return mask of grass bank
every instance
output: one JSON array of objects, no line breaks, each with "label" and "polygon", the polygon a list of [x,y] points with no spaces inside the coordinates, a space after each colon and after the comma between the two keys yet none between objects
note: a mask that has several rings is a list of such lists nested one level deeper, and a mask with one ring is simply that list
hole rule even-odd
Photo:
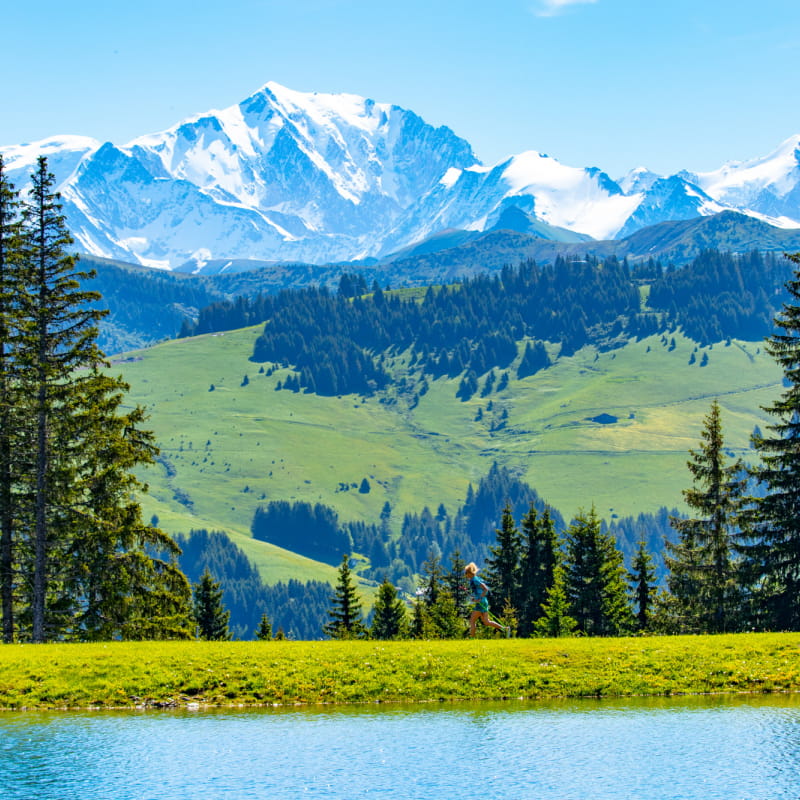
[{"label": "grass bank", "polygon": [[668,695],[687,693],[800,691],[800,634],[740,634],[736,635],[608,639],[423,641],[419,642],[199,642],[14,645],[0,645],[0,708],[7,710],[69,708],[204,705],[239,705],[450,701],[477,699],[529,698],[534,699],[595,696]]}]

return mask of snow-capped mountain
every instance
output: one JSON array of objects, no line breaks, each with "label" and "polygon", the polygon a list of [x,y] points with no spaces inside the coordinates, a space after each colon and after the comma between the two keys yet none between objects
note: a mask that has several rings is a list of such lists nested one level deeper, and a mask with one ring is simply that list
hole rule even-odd
[{"label": "snow-capped mountain", "polygon": [[92,254],[166,268],[218,259],[326,262],[387,255],[446,230],[488,231],[508,224],[536,236],[564,241],[619,238],[654,223],[705,216],[732,208],[785,227],[800,227],[800,135],[788,140],[769,156],[707,173],[659,176],[640,167],[616,182],[598,168],[571,168],[546,155],[530,150],[489,168],[479,163],[469,144],[446,127],[434,128],[409,110],[351,95],[300,93],[270,82],[238,105],[192,117],[161,133],[143,136],[121,147],[82,137],[56,137],[32,144],[0,148],[11,181],[23,188],[38,155],[46,155],[58,182],[68,222],[79,249]]},{"label": "snow-capped mountain", "polygon": [[795,135],[786,140],[774,151],[765,157],[747,161],[727,164],[716,171],[686,177],[719,202],[725,205],[765,217],[768,221],[786,227],[797,227],[800,214],[800,135]]}]

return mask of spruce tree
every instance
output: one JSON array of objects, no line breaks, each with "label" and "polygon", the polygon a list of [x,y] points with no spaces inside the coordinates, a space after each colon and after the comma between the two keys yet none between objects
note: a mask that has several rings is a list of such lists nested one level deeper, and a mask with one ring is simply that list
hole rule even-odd
[{"label": "spruce tree", "polygon": [[133,474],[136,467],[152,461],[157,450],[151,434],[139,428],[145,417],[141,407],[123,410],[127,384],[103,373],[109,367],[97,345],[97,323],[104,313],[94,306],[100,295],[81,286],[94,275],[78,269],[69,249],[72,244],[45,159],[40,159],[22,210],[22,226],[11,264],[14,290],[14,328],[8,340],[13,350],[14,373],[4,373],[11,381],[17,425],[12,426],[16,456],[1,470],[0,494],[11,492],[17,529],[14,539],[4,538],[3,547],[11,550],[12,567],[20,577],[13,592],[18,611],[5,619],[20,639],[39,642],[51,639],[168,638],[190,636],[190,586],[176,565],[177,547],[165,533],[142,522],[140,505],[131,498],[143,487]]},{"label": "spruce tree", "polygon": [[427,605],[419,595],[413,602],[412,617],[410,628],[410,634],[413,639],[422,640],[436,638],[436,632]]},{"label": "spruce tree", "polygon": [[447,590],[452,597],[455,604],[457,615],[463,619],[468,615],[470,606],[470,594],[466,582],[464,571],[466,563],[462,557],[459,550],[455,550],[451,557],[451,564],[450,569],[445,578],[445,583]]},{"label": "spruce tree", "polygon": [[65,563],[72,531],[60,510],[68,503],[73,476],[73,459],[77,453],[66,429],[75,407],[75,369],[98,364],[101,359],[96,343],[96,323],[103,314],[90,305],[100,297],[95,293],[82,290],[80,282],[91,276],[76,269],[76,257],[68,253],[72,242],[61,211],[60,198],[54,191],[55,180],[44,159],[40,157],[23,210],[22,264],[19,298],[22,323],[20,341],[15,356],[20,369],[20,391],[30,404],[28,409],[35,428],[31,469],[23,489],[32,499],[29,571],[31,634],[32,642],[43,642],[63,629],[65,619],[59,608],[59,599],[63,597],[61,567]]},{"label": "spruce tree", "polygon": [[652,557],[648,551],[644,540],[640,540],[632,564],[632,569],[630,575],[633,596],[637,630],[641,632],[650,630],[657,589],[655,581],[655,567]]},{"label": "spruce tree", "polygon": [[231,612],[224,609],[222,598],[223,592],[218,581],[214,581],[207,567],[198,582],[193,585],[193,607],[198,639],[213,641],[229,641],[231,637],[228,627]]},{"label": "spruce tree", "polygon": [[520,633],[527,635],[533,631],[533,624],[542,614],[542,605],[546,600],[554,579],[554,571],[559,559],[559,545],[558,538],[549,508],[545,508],[540,518],[535,507],[532,503],[529,510],[522,520],[521,529],[520,605]]},{"label": "spruce tree", "polygon": [[548,590],[546,599],[541,608],[541,614],[534,624],[534,634],[542,637],[557,638],[573,635],[578,623],[570,614],[570,603],[567,593],[565,569],[559,562],[554,568],[553,581]]},{"label": "spruce tree", "polygon": [[486,580],[489,590],[490,607],[493,613],[500,614],[506,602],[518,610],[520,579],[520,536],[515,523],[510,504],[506,503],[502,512],[501,526],[495,530],[497,544],[489,547],[490,556],[487,560],[487,571]]},{"label": "spruce tree", "polygon": [[744,480],[739,477],[744,469],[739,461],[729,465],[726,460],[719,403],[715,399],[704,421],[699,450],[690,450],[690,459],[687,464],[695,485],[683,492],[687,505],[696,512],[697,516],[685,519],[673,518],[671,523],[678,533],[678,543],[666,543],[666,563],[671,572],[668,584],[675,598],[679,616],[686,630],[715,633],[734,630],[740,625],[741,609],[737,567],[732,555],[733,541],[738,534],[738,525],[743,502]]},{"label": "spruce tree", "polygon": [[784,371],[784,390],[775,402],[763,408],[774,420],[766,426],[765,434],[753,442],[761,463],[752,470],[764,489],[764,496],[755,500],[754,508],[746,517],[751,528],[740,538],[738,549],[744,558],[745,575],[756,602],[755,624],[774,630],[800,630],[800,253],[786,256],[795,264],[793,276],[785,285],[792,302],[786,303],[774,321],[777,331],[767,338],[765,348]]},{"label": "spruce tree", "polygon": [[362,637],[366,632],[362,618],[361,603],[353,579],[350,567],[350,554],[344,554],[340,566],[337,581],[329,612],[330,621],[324,625],[324,632],[333,639],[345,639]]},{"label": "spruce tree", "polygon": [[629,604],[622,555],[617,548],[612,536],[601,531],[600,522],[593,507],[588,514],[581,512],[569,527],[566,534],[567,545],[566,568],[567,592],[570,603],[570,614],[576,620],[578,630],[584,635],[617,635],[627,632],[632,624],[632,616]]},{"label": "spruce tree", "polygon": [[429,551],[427,560],[422,564],[422,578],[418,592],[426,604],[429,608],[437,602],[439,595],[443,591],[444,577],[444,572],[442,567],[438,547]]},{"label": "spruce tree", "polygon": [[432,635],[436,638],[444,639],[461,638],[464,632],[464,620],[458,613],[455,601],[450,592],[444,589],[438,593],[437,601],[428,607],[428,615],[432,628]]},{"label": "spruce tree", "polygon": [[13,477],[17,469],[16,462],[29,445],[21,435],[24,429],[24,417],[20,416],[16,388],[17,384],[13,342],[16,337],[19,323],[16,303],[18,266],[20,251],[21,221],[19,215],[19,200],[13,185],[8,181],[3,160],[0,153],[0,613],[2,617],[2,638],[5,643],[13,642],[15,635],[15,522],[18,500],[14,487]]},{"label": "spruce tree", "polygon": [[272,626],[266,613],[266,612],[263,613],[256,631],[256,639],[260,641],[268,641],[272,639],[273,635]]},{"label": "spruce tree", "polygon": [[378,590],[374,606],[374,614],[371,626],[371,635],[373,639],[382,639],[389,640],[405,638],[408,631],[408,623],[404,602],[399,598],[396,588],[385,578]]}]

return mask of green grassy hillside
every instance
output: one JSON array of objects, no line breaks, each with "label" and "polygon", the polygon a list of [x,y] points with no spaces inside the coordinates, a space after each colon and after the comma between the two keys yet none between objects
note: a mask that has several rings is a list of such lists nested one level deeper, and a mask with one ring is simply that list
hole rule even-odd
[{"label": "green grassy hillside", "polygon": [[[455,398],[459,379],[430,380],[429,389],[412,409],[415,389],[367,398],[352,396],[329,398],[274,389],[288,373],[280,369],[268,377],[248,358],[262,326],[237,331],[173,341],[125,356],[112,366],[131,383],[130,402],[145,404],[162,452],[158,464],[142,475],[152,488],[143,501],[146,518],[156,514],[163,529],[175,534],[196,528],[225,529],[257,564],[266,580],[334,578],[335,569],[251,539],[248,531],[256,506],[271,500],[300,500],[334,506],[342,520],[360,519],[375,523],[386,500],[392,505],[392,524],[398,528],[404,514],[443,503],[452,512],[463,502],[469,482],[476,484],[495,461],[513,469],[566,516],[593,504],[606,519],[681,505],[681,489],[688,487],[687,450],[697,445],[703,418],[715,396],[721,403],[726,443],[733,454],[749,457],[749,437],[755,425],[765,426],[761,410],[778,392],[782,374],[759,343],[736,342],[697,349],[688,339],[656,336],[604,354],[589,347],[535,375],[518,381],[513,365],[507,389],[463,402]],[[398,375],[407,368],[401,356],[389,365]],[[370,484],[369,494],[358,491],[364,477]]]}]

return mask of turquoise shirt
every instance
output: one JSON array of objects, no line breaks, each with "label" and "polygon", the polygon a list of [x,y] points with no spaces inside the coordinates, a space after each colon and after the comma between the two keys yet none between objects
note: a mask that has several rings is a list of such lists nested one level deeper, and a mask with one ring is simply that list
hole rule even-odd
[{"label": "turquoise shirt", "polygon": [[471,598],[474,604],[473,611],[487,612],[489,607],[488,600],[488,586],[476,575],[470,579],[470,586]]}]

